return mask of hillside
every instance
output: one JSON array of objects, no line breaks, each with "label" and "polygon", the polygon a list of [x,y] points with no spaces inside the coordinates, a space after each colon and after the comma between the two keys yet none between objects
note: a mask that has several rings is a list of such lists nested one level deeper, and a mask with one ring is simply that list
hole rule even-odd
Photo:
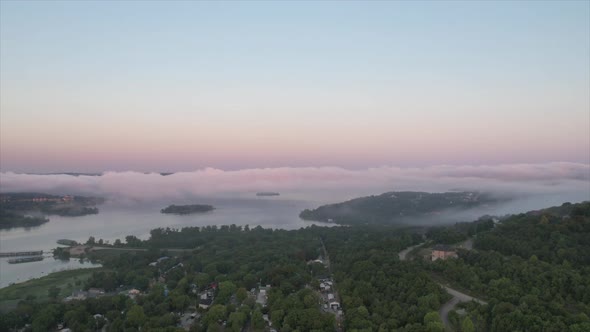
[{"label": "hillside", "polygon": [[474,250],[458,250],[458,259],[453,259],[422,262],[423,267],[444,280],[468,290],[487,300],[490,305],[482,306],[472,303],[460,305],[466,312],[459,316],[459,311],[452,311],[448,318],[457,326],[467,319],[475,326],[475,331],[590,331],[590,321],[587,315],[590,309],[590,202],[572,204],[568,203],[559,206],[511,216],[501,221],[489,230],[478,233],[474,240]]},{"label": "hillside", "polygon": [[388,192],[380,195],[357,198],[345,202],[321,206],[313,210],[306,209],[299,214],[302,219],[352,225],[357,224],[398,224],[403,223],[410,217],[433,217],[450,211],[465,210],[489,205],[500,202],[500,200],[488,194],[476,192],[453,192],[437,193],[415,192]]}]

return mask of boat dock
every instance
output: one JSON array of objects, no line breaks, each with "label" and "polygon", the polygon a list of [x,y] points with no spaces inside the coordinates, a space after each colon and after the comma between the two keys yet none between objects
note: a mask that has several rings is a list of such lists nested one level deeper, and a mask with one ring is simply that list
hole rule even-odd
[{"label": "boat dock", "polygon": [[30,262],[41,261],[45,258],[42,256],[34,256],[32,257],[25,257],[10,259],[8,261],[9,264],[14,264],[25,263]]},{"label": "boat dock", "polygon": [[0,252],[0,257],[8,257],[27,256],[38,256],[43,255],[43,251],[41,250],[37,251],[31,251],[11,252]]}]

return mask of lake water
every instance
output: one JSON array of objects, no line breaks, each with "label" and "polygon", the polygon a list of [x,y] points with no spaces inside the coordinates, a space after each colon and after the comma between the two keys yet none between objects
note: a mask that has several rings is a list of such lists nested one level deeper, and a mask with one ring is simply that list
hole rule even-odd
[{"label": "lake water", "polygon": [[[49,216],[50,221],[38,227],[26,229],[20,228],[0,231],[0,252],[15,251],[41,250],[49,251],[58,246],[56,242],[59,239],[70,239],[85,243],[90,236],[112,242],[118,239],[124,240],[126,235],[133,235],[146,240],[151,229],[162,227],[178,228],[192,226],[223,225],[248,225],[252,227],[259,225],[266,228],[295,229],[321,223],[304,221],[297,217],[302,209],[316,207],[318,203],[286,199],[282,197],[261,197],[259,198],[230,198],[200,199],[191,203],[211,204],[217,208],[213,212],[181,216],[160,213],[160,209],[172,203],[130,204],[108,203],[99,206],[100,214],[77,217],[69,217]],[[90,263],[80,264],[77,259],[64,262],[48,257],[42,261],[18,264],[7,264],[7,258],[0,258],[0,288],[16,282],[20,282],[45,275],[51,272],[72,268],[93,267]],[[173,202],[177,204],[188,204],[192,202]]]}]

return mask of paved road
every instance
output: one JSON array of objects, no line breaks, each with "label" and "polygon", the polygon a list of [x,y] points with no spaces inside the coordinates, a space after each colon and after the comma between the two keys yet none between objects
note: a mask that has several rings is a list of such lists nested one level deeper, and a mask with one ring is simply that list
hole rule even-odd
[{"label": "paved road", "polygon": [[411,251],[417,247],[418,247],[424,244],[426,242],[422,242],[422,243],[409,247],[405,249],[398,253],[399,257],[400,260],[403,261],[407,259],[407,254]]},{"label": "paved road", "polygon": [[473,297],[459,291],[451,288],[443,284],[438,284],[445,289],[449,294],[454,297],[446,303],[442,305],[439,310],[439,314],[447,331],[451,331],[451,326],[448,317],[449,312],[460,302],[467,302],[474,301],[481,304],[487,304],[487,302]]},{"label": "paved road", "polygon": [[461,247],[465,248],[463,249],[472,250],[473,248],[473,238],[468,238],[468,239],[461,243],[460,246]]},{"label": "paved road", "polygon": [[[468,295],[457,290],[451,288],[443,284],[438,284],[445,289],[451,296],[453,296],[451,300],[442,305],[439,310],[439,314],[447,331],[451,331],[451,327],[450,323],[448,319],[448,314],[458,303],[463,302],[468,302],[472,301],[472,300],[481,304],[487,304],[486,302]],[[403,261],[407,259],[407,254],[415,248],[423,244],[423,243],[417,245],[409,247],[399,252],[399,258]],[[463,247],[469,250],[473,249],[472,248],[472,240],[471,238],[463,243]]]}]

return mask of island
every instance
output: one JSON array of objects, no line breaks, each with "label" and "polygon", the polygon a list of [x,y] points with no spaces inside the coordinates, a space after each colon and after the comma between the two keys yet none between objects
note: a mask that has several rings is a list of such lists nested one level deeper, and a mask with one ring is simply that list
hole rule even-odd
[{"label": "island", "polygon": [[74,240],[68,239],[60,239],[56,241],[58,244],[68,246],[74,246],[78,245],[78,242]]},{"label": "island", "polygon": [[278,196],[281,194],[277,192],[259,192],[255,194],[257,195],[255,196]]},{"label": "island", "polygon": [[163,209],[161,209],[161,213],[166,214],[189,215],[187,214],[203,213],[211,211],[215,209],[212,205],[195,204],[191,205],[171,205]]},{"label": "island", "polygon": [[70,216],[81,216],[98,213],[98,209],[95,205],[105,202],[103,198],[66,195],[65,196],[53,195],[41,193],[2,193],[0,196],[0,229],[19,227],[29,227],[38,226],[50,220],[45,217],[49,215]]},{"label": "island", "polygon": [[342,203],[324,205],[312,210],[306,209],[300,213],[300,219],[349,225],[360,224],[405,224],[411,222],[417,222],[420,218],[442,220],[447,213],[454,213],[505,201],[489,194],[476,192],[455,192],[433,193],[404,191],[406,192],[389,192],[374,196],[356,198]]},{"label": "island", "polygon": [[18,227],[32,227],[39,226],[49,221],[49,219],[43,217],[39,217],[24,215],[4,209],[5,208],[0,207],[0,229],[8,229]]}]

